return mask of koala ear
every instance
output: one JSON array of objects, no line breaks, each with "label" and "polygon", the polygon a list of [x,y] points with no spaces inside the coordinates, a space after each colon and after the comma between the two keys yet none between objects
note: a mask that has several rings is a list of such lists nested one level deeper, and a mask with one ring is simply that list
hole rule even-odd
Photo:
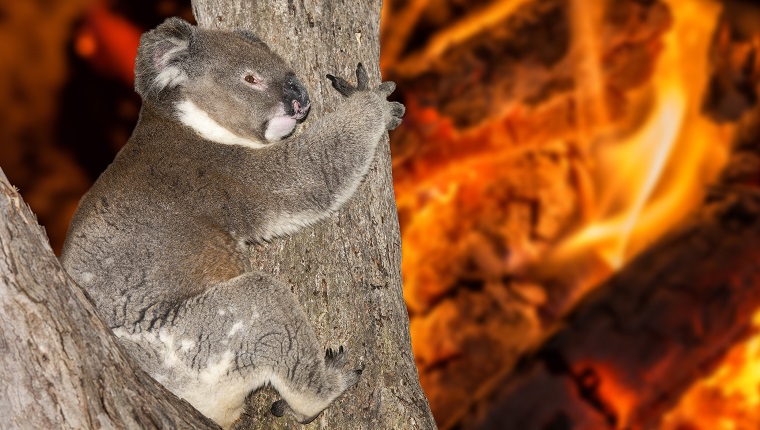
[{"label": "koala ear", "polygon": [[145,98],[152,93],[158,93],[165,89],[173,88],[187,80],[186,63],[189,57],[189,46],[198,29],[180,18],[170,18],[154,29],[144,34],[141,38],[135,65],[135,90],[141,97]]}]

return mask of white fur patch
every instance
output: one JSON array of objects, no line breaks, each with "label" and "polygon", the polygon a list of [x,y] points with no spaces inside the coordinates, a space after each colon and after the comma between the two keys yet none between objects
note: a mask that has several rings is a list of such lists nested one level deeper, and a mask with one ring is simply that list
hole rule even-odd
[{"label": "white fur patch", "polygon": [[297,120],[286,115],[284,105],[280,102],[273,113],[272,118],[269,122],[265,131],[265,137],[269,142],[277,141],[292,133],[296,126]]},{"label": "white fur patch", "polygon": [[156,76],[154,80],[154,85],[158,91],[160,91],[166,88],[172,88],[189,79],[184,71],[177,67],[170,66],[164,69],[159,73]]},{"label": "white fur patch", "polygon": [[307,212],[295,214],[285,213],[281,214],[265,228],[265,235],[268,239],[272,237],[279,237],[288,235],[304,227],[306,227],[324,218],[330,214],[328,213],[319,213],[315,211],[307,211]]},{"label": "white fur patch", "polygon": [[178,396],[186,400],[201,412],[219,424],[222,428],[229,428],[244,411],[244,400],[247,394],[255,387],[249,379],[230,375],[234,360],[234,354],[228,350],[217,360],[212,362],[198,373],[170,389]]},{"label": "white fur patch", "polygon": [[160,62],[159,67],[160,71],[155,78],[153,83],[157,90],[160,91],[165,88],[172,88],[187,80],[188,76],[181,68],[174,66],[166,66],[177,53],[188,50],[188,42],[184,40],[171,38],[173,39],[167,40],[174,46],[161,55],[159,60]]},{"label": "white fur patch", "polygon": [[227,335],[228,337],[232,337],[233,336],[244,327],[243,323],[239,321],[234,323],[232,327],[229,331]]},{"label": "white fur patch", "polygon": [[256,149],[263,148],[268,145],[255,139],[250,139],[239,136],[227,129],[217,122],[206,112],[200,108],[191,101],[186,99],[176,104],[178,117],[181,122],[194,130],[203,138],[213,142],[230,145],[237,145]]},{"label": "white fur patch", "polygon": [[224,428],[229,428],[243,412],[245,396],[252,390],[267,383],[271,376],[260,371],[254,378],[245,378],[232,374],[234,355],[232,351],[226,350],[220,355],[210,357],[207,365],[199,371],[189,367],[179,355],[179,351],[186,352],[196,346],[194,341],[182,339],[177,347],[174,335],[165,328],[160,329],[158,334],[151,332],[133,334],[122,328],[113,329],[115,335],[133,342],[150,344],[162,362],[163,369],[152,375],[155,379],[179,397],[183,398],[204,414]]}]

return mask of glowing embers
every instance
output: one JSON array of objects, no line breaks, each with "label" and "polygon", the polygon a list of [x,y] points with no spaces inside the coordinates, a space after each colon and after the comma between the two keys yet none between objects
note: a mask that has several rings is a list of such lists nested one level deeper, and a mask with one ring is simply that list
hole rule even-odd
[{"label": "glowing embers", "polygon": [[661,430],[755,430],[760,428],[760,332],[760,312],[756,312],[753,319],[754,336],[748,341],[733,348],[709,377],[694,384],[681,399],[677,407],[665,416]]}]

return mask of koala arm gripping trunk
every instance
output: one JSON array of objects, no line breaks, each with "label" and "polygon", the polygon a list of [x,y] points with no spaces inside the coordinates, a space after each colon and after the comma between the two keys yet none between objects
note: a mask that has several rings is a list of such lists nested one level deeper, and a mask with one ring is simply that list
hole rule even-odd
[{"label": "koala arm gripping trunk", "polygon": [[359,83],[356,88],[341,79],[330,77],[333,81],[333,86],[347,98],[335,111],[319,119],[302,134],[262,150],[268,160],[267,165],[276,167],[277,172],[272,172],[278,180],[267,193],[272,197],[265,217],[267,221],[263,236],[270,236],[286,234],[324,218],[341,207],[353,194],[365,176],[373,159],[376,147],[386,132],[398,126],[404,113],[404,105],[386,100],[396,85],[388,81],[373,89],[368,89],[366,73],[360,64],[357,73]]}]

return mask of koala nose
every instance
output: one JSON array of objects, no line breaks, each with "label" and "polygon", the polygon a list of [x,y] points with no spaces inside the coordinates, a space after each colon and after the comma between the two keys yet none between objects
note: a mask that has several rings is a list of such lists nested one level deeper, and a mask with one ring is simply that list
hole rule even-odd
[{"label": "koala nose", "polygon": [[283,102],[286,108],[286,113],[295,119],[298,120],[305,118],[310,108],[310,102],[306,88],[304,86],[292,72],[286,76],[283,92]]}]

